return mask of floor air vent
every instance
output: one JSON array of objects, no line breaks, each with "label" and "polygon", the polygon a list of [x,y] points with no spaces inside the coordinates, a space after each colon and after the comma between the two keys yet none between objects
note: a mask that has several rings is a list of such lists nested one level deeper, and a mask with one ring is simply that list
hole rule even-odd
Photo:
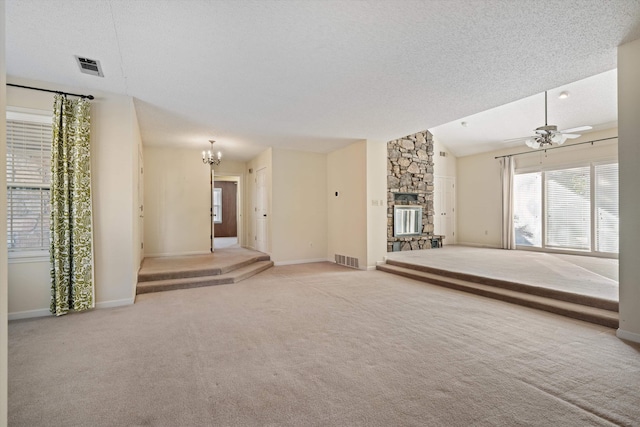
[{"label": "floor air vent", "polygon": [[86,58],[81,58],[83,57],[76,56],[77,61],[79,65],[81,72],[95,76],[104,77],[99,61]]},{"label": "floor air vent", "polygon": [[338,264],[353,268],[359,269],[359,262],[358,258],[350,257],[342,255],[335,254],[335,262]]}]

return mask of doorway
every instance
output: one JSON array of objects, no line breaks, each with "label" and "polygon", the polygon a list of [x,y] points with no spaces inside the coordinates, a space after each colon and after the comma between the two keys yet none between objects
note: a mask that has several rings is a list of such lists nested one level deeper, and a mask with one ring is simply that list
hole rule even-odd
[{"label": "doorway", "polygon": [[434,235],[444,235],[443,244],[455,244],[455,177],[445,176],[434,176]]},{"label": "doorway", "polygon": [[241,243],[239,236],[241,235],[240,226],[241,222],[240,183],[240,176],[220,176],[216,175],[214,179],[212,199],[212,213],[214,244],[214,249],[221,249],[233,247],[240,247]]}]

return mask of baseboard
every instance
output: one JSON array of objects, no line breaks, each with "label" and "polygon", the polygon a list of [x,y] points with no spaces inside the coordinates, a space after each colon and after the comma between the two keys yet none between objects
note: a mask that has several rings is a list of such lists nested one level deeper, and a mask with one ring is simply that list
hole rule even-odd
[{"label": "baseboard", "polygon": [[371,266],[367,266],[366,268],[366,271],[371,271],[376,270],[377,266],[375,265]]},{"label": "baseboard", "polygon": [[[8,318],[9,321],[14,320],[42,317],[52,316],[51,311],[48,308],[44,309],[40,309],[17,312],[9,313]],[[134,303],[135,298],[126,298],[128,299],[106,301],[102,302],[96,303],[96,308],[100,309],[118,307],[122,306],[131,305]]]},{"label": "baseboard", "polygon": [[110,308],[123,306],[130,305],[134,304],[135,298],[136,297],[131,297],[133,298],[128,298],[119,300],[115,300],[107,301],[96,303],[96,308],[101,309],[106,308]]},{"label": "baseboard", "polygon": [[199,251],[179,252],[161,253],[157,253],[145,254],[145,258],[158,257],[167,257],[178,256],[201,255],[207,255],[212,253],[208,250],[206,251]]},{"label": "baseboard", "polygon": [[324,258],[317,258],[315,259],[291,260],[274,262],[274,265],[277,266],[293,265],[298,264],[314,263],[323,262],[334,262]]},{"label": "baseboard", "polygon": [[617,337],[621,339],[638,343],[640,343],[640,334],[627,331],[618,328],[616,334]]},{"label": "baseboard", "polygon": [[31,310],[11,313],[8,314],[8,321],[16,320],[32,318],[41,317],[52,316],[52,315],[49,309],[39,309],[35,310]]}]

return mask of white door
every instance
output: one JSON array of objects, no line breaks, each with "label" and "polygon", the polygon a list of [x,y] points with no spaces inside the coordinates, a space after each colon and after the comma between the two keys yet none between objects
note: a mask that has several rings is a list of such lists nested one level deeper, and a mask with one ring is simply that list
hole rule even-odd
[{"label": "white door", "polygon": [[268,204],[267,195],[266,168],[263,168],[256,171],[256,207],[255,211],[256,217],[256,234],[255,238],[256,242],[256,250],[263,252],[267,251],[268,243],[267,245]]},{"label": "white door", "polygon": [[454,244],[455,232],[454,228],[455,224],[455,177],[437,176],[434,179],[434,234],[445,236],[443,244]]}]

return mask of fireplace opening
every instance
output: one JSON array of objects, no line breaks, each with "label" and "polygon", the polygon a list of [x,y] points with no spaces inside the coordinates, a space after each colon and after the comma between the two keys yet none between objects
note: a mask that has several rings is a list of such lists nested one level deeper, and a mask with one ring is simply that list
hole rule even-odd
[{"label": "fireplace opening", "polygon": [[420,235],[422,228],[422,213],[423,209],[422,206],[410,205],[394,205],[394,237],[403,237]]}]

